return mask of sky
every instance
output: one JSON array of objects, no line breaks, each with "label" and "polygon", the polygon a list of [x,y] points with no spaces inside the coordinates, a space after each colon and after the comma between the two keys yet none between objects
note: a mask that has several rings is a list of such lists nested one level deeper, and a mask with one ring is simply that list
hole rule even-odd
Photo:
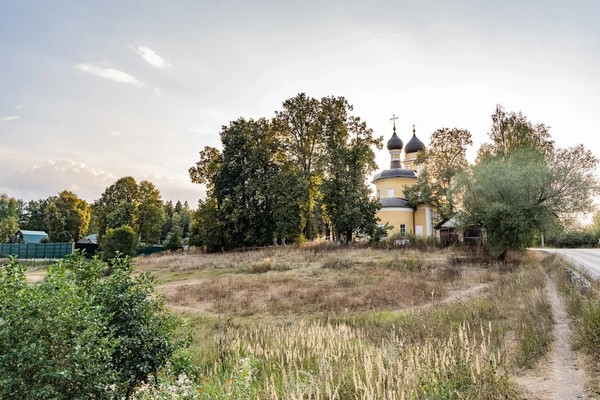
[{"label": "sky", "polygon": [[[272,118],[284,101],[302,92],[312,97],[343,96],[354,106],[354,113],[387,142],[392,132],[392,115],[397,115],[397,133],[406,144],[411,136],[414,123],[418,137],[427,145],[435,129],[458,127],[472,132],[474,145],[467,155],[473,160],[479,146],[487,140],[493,113],[498,103],[508,111],[521,111],[532,123],[545,123],[559,148],[582,143],[600,158],[600,3],[596,0],[502,0],[289,1],[283,0],[225,1],[127,1],[62,1],[0,0],[0,192],[26,201],[46,198],[68,189],[91,203],[121,176],[154,182],[165,200],[188,202],[193,208],[204,195],[203,186],[190,183],[188,172],[205,146],[220,147],[220,127],[239,118]],[[389,155],[385,148],[376,154],[380,169],[389,168]]]}]

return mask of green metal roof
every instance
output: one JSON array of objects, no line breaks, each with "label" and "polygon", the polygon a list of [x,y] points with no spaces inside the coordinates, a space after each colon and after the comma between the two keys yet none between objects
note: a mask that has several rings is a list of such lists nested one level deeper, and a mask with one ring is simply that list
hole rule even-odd
[{"label": "green metal roof", "polygon": [[22,234],[19,236],[22,236],[25,243],[41,243],[41,242],[44,238],[48,238],[48,234],[47,233],[43,231],[21,230],[17,233],[17,235]]}]

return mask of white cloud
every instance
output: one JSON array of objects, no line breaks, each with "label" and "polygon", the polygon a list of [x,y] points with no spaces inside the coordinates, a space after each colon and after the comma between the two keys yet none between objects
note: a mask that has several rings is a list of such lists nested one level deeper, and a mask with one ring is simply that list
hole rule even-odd
[{"label": "white cloud", "polygon": [[111,136],[116,137],[121,135],[121,133],[117,131],[111,131],[109,132]]},{"label": "white cloud", "polygon": [[12,116],[2,117],[1,120],[4,121],[10,121],[15,120],[20,118],[19,116],[15,115],[10,115]]},{"label": "white cloud", "polygon": [[26,201],[43,198],[56,194],[64,190],[72,191],[82,198],[88,201],[93,201],[99,197],[105,188],[116,181],[116,176],[107,171],[91,167],[85,163],[63,158],[53,160],[49,159],[40,165],[21,170],[0,178],[0,190],[9,193],[10,196],[23,199]]},{"label": "white cloud", "polygon": [[90,73],[103,78],[110,79],[117,82],[125,83],[141,87],[145,85],[134,77],[122,71],[117,70],[112,68],[106,68],[93,66],[88,64],[83,64],[81,63],[76,65],[76,68],[82,71]]},{"label": "white cloud", "polygon": [[147,47],[143,46],[137,46],[136,53],[142,57],[146,62],[155,67],[161,69],[168,69],[172,67],[172,65],[164,59],[151,49]]}]

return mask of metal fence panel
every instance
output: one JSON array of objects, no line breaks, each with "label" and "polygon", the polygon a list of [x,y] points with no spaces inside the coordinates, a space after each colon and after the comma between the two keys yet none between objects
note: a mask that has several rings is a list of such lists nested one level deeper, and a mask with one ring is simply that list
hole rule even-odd
[{"label": "metal fence panel", "polygon": [[26,244],[0,244],[0,257],[4,257],[15,256],[20,259],[59,259],[73,252],[74,243],[28,243]]}]

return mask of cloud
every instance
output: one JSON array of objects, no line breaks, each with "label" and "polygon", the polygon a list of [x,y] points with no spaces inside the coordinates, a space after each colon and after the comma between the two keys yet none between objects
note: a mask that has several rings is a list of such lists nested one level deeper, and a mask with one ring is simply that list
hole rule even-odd
[{"label": "cloud", "polygon": [[[164,176],[129,173],[117,173],[95,168],[83,162],[67,158],[47,159],[36,165],[25,167],[18,165],[28,154],[16,151],[13,157],[6,159],[0,159],[0,171],[10,171],[10,167],[18,167],[5,175],[0,174],[0,194],[5,193],[9,196],[27,201],[41,199],[58,194],[64,190],[72,191],[81,198],[91,203],[99,198],[106,189],[122,176],[133,176],[139,182],[147,180],[153,183],[159,190],[164,201],[187,201],[191,207],[196,207],[200,198],[205,198],[206,194],[204,186],[192,183],[183,177],[179,179],[168,176]],[[0,146],[0,155],[6,149]]]},{"label": "cloud", "polygon": [[116,137],[121,135],[122,134],[118,131],[111,131],[109,132],[111,136]]},{"label": "cloud", "polygon": [[146,62],[155,67],[161,69],[168,69],[172,67],[172,65],[164,59],[151,49],[147,47],[143,46],[137,46],[136,53],[142,57]]},{"label": "cloud", "polygon": [[26,201],[44,198],[59,193],[64,190],[71,190],[81,198],[91,202],[98,198],[105,189],[117,180],[112,173],[92,167],[84,163],[64,158],[53,160],[47,160],[39,165],[15,172],[4,177],[0,177],[0,193],[5,192],[12,197],[20,198]]},{"label": "cloud", "polygon": [[118,82],[129,84],[140,87],[144,86],[143,83],[134,77],[122,71],[117,70],[112,68],[106,68],[93,66],[88,64],[83,64],[81,63],[76,65],[76,68],[82,71],[87,72],[100,77],[112,80]]},{"label": "cloud", "polygon": [[12,115],[10,116],[2,117],[1,120],[4,121],[10,121],[15,120],[20,118],[20,117],[16,115]]}]

